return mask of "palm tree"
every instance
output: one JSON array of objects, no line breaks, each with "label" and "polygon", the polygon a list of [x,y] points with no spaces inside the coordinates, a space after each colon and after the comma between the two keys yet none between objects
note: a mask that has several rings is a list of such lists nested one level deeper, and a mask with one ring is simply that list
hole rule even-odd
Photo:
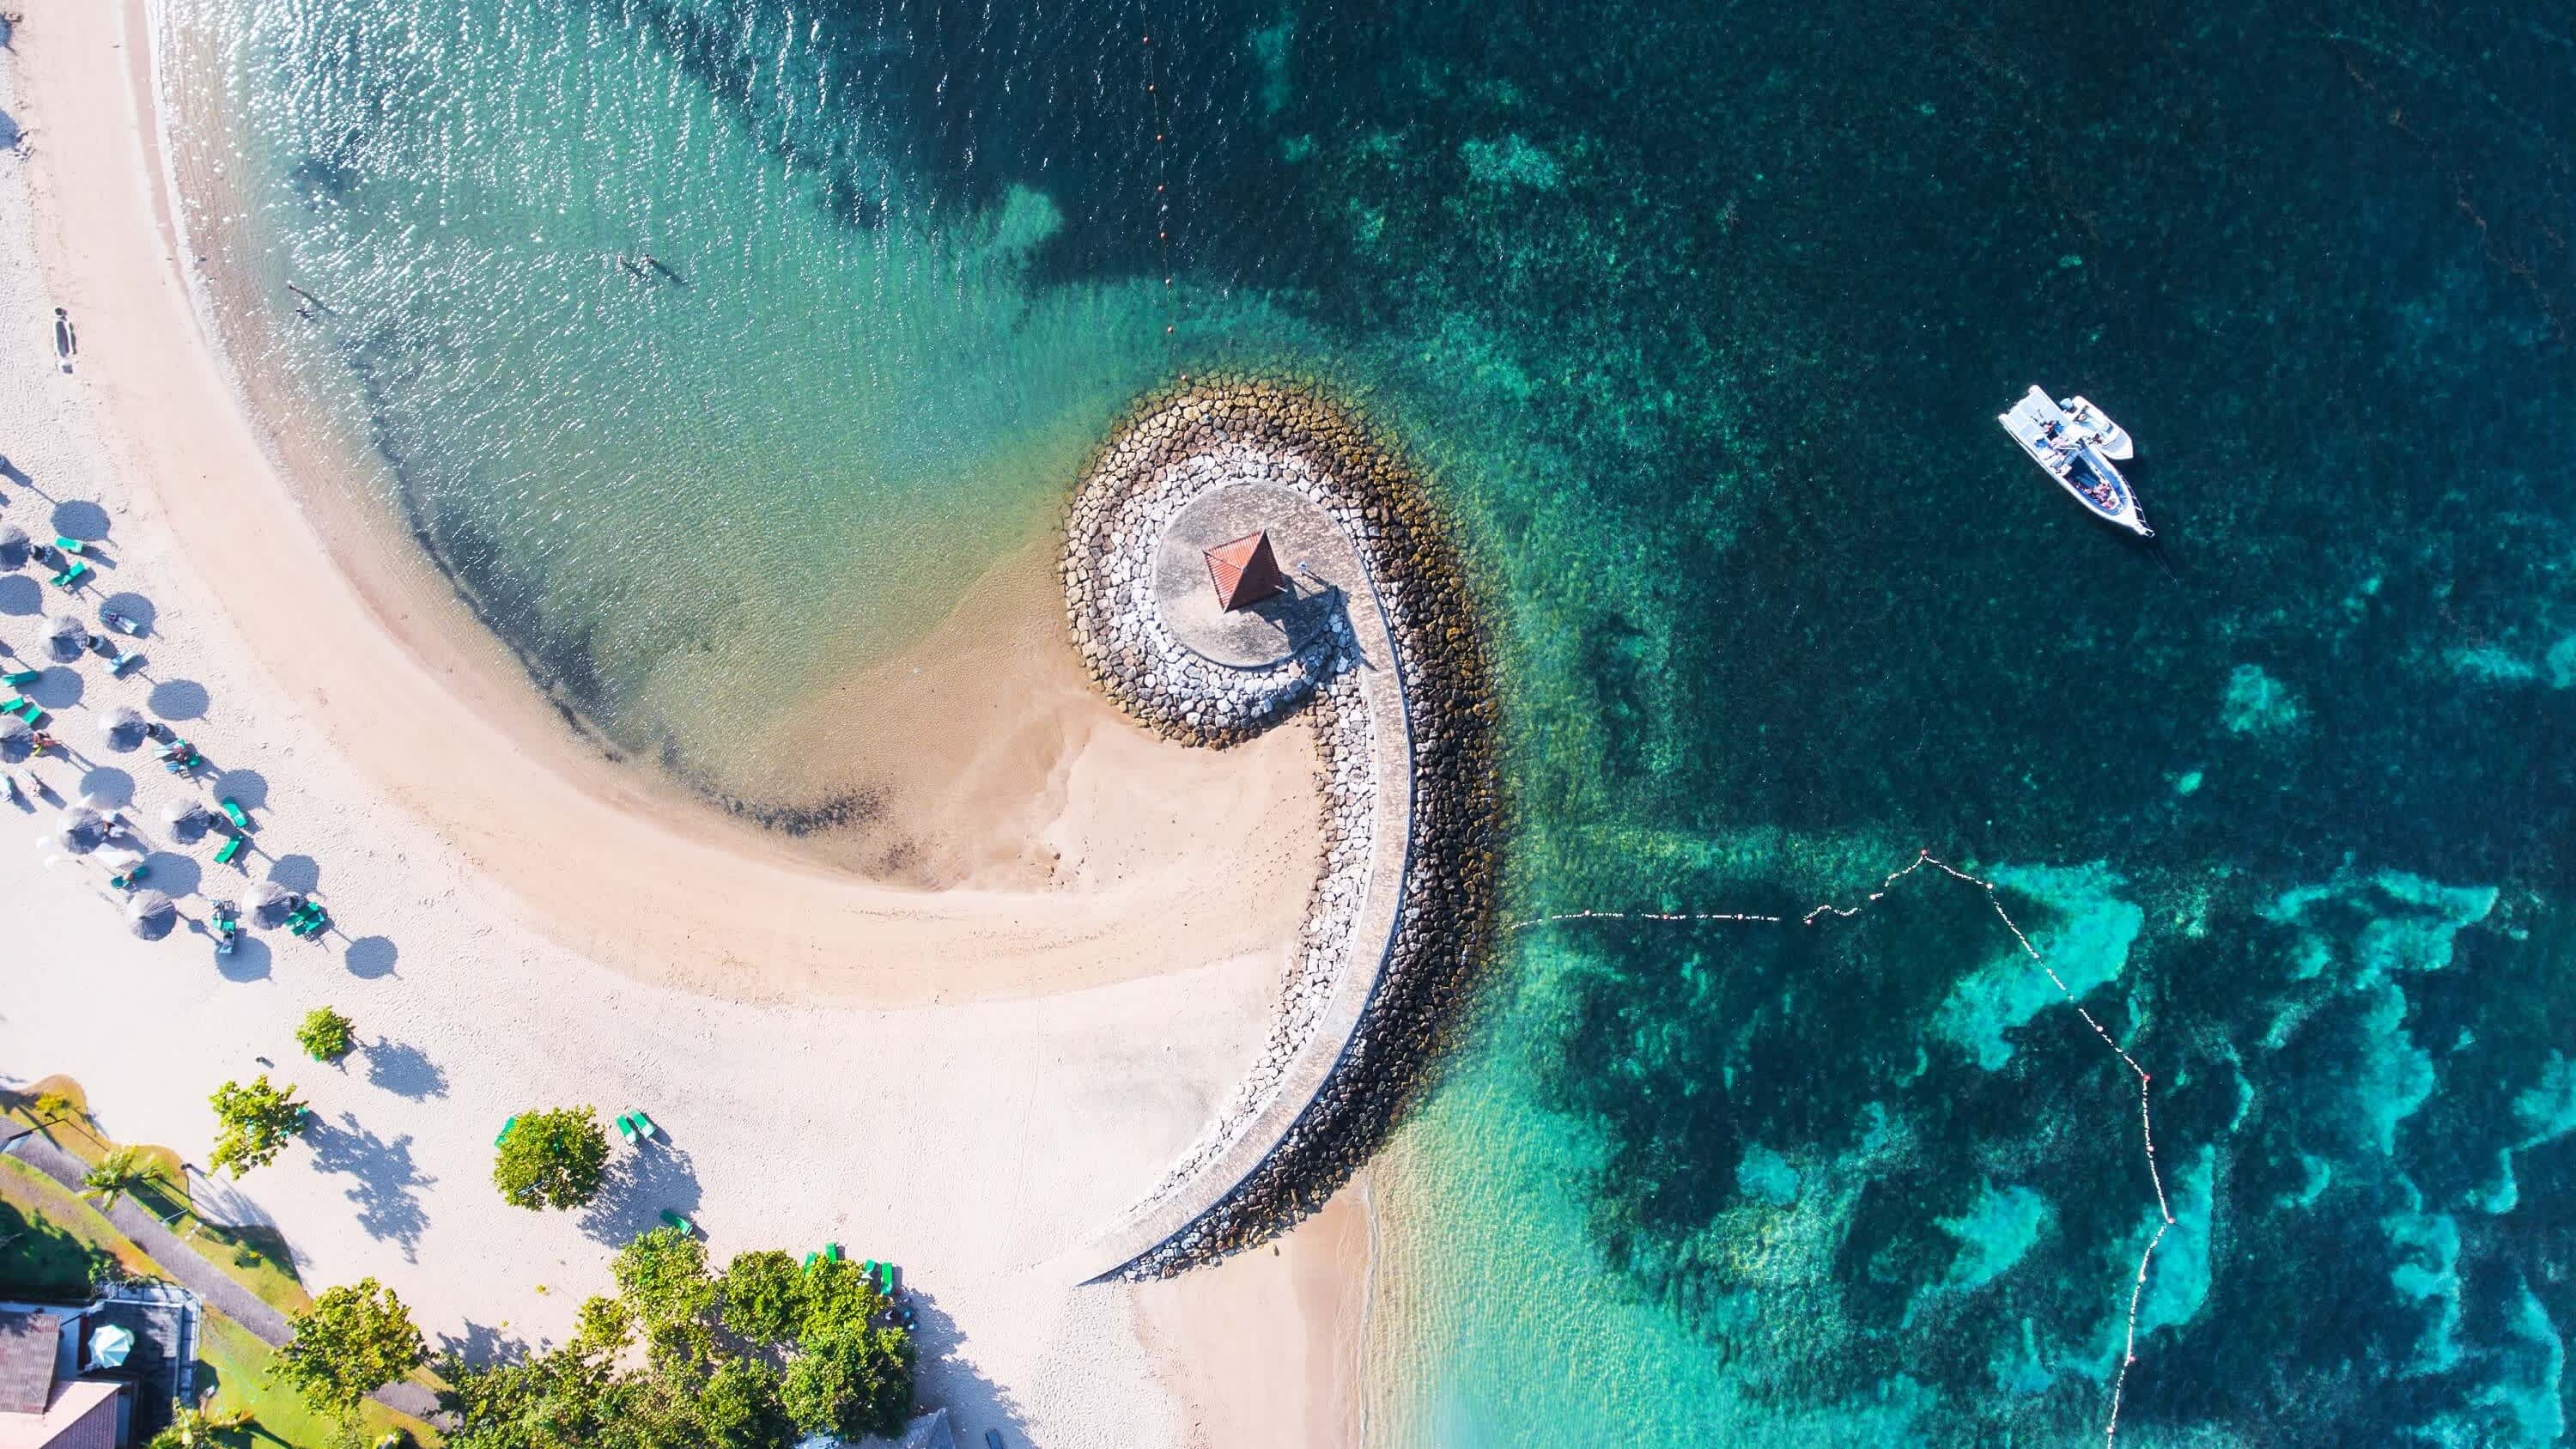
[{"label": "palm tree", "polygon": [[161,1181],[161,1168],[138,1147],[124,1146],[111,1151],[85,1173],[83,1179],[83,1196],[98,1199],[102,1211],[111,1208],[123,1197],[141,1187]]},{"label": "palm tree", "polygon": [[195,1409],[174,1401],[172,1422],[151,1440],[148,1449],[213,1449],[234,1439],[233,1431],[250,1422],[252,1415],[247,1409],[219,1415],[211,1410],[214,1392],[208,1391]]}]

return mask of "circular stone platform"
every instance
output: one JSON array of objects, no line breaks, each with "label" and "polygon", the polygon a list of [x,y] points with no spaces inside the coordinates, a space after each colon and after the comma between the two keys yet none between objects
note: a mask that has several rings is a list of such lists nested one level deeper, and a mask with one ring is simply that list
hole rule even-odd
[{"label": "circular stone platform", "polygon": [[[1209,661],[1235,668],[1264,668],[1284,661],[1330,624],[1334,593],[1346,594],[1364,577],[1347,534],[1319,504],[1287,488],[1264,482],[1237,482],[1211,489],[1182,509],[1165,528],[1154,557],[1154,605],[1172,639]],[[1288,587],[1271,598],[1228,613],[1220,607],[1204,554],[1208,549],[1255,532],[1266,532]]]}]

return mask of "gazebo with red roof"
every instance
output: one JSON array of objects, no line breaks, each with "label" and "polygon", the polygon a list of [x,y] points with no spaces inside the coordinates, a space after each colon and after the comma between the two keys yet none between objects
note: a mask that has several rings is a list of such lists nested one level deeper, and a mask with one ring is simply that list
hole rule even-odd
[{"label": "gazebo with red roof", "polygon": [[1221,610],[1230,612],[1271,597],[1285,588],[1285,579],[1278,566],[1266,532],[1255,532],[1203,551]]}]

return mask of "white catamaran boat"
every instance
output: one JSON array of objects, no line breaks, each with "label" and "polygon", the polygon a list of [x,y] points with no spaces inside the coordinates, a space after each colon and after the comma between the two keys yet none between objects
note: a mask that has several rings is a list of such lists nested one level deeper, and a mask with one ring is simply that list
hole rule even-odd
[{"label": "white catamaran boat", "polygon": [[2093,514],[2145,537],[2154,536],[2138,506],[2134,493],[2114,464],[2134,456],[2131,436],[2081,395],[2055,401],[2035,385],[2010,410],[1997,416],[2000,424],[2045,471]]}]

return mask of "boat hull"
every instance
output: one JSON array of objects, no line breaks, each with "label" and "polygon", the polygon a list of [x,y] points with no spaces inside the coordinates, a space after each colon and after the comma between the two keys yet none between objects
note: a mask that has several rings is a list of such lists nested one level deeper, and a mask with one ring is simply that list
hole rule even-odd
[{"label": "boat hull", "polygon": [[2080,395],[2060,404],[2035,385],[2008,411],[1998,415],[1998,421],[2034,462],[2091,514],[2142,537],[2153,537],[2133,492],[2114,462],[2133,455],[2131,437]]}]

